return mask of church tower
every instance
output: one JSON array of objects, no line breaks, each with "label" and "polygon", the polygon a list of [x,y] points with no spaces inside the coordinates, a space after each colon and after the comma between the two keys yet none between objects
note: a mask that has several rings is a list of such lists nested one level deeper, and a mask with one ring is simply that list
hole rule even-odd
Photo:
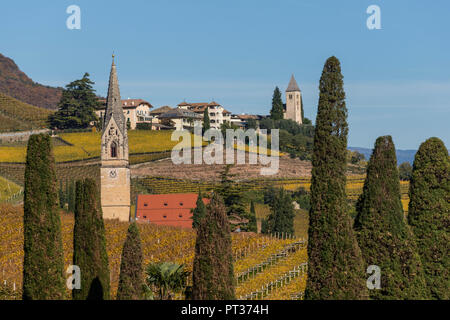
[{"label": "church tower", "polygon": [[284,116],[284,119],[290,119],[298,123],[298,124],[302,124],[302,108],[303,108],[301,96],[301,92],[295,79],[293,74],[286,90],[286,108]]},{"label": "church tower", "polygon": [[118,219],[121,221],[129,221],[130,211],[130,182],[129,155],[127,131],[127,127],[122,107],[116,68],[113,54],[113,60],[111,68],[105,114],[103,121],[103,127],[101,141],[101,203],[104,219]]}]

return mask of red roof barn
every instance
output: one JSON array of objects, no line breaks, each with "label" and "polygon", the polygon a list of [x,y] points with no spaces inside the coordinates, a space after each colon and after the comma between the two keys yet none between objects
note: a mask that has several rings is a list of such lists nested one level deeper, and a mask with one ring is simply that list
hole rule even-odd
[{"label": "red roof barn", "polygon": [[[174,226],[188,228],[192,228],[192,216],[191,209],[195,209],[198,195],[194,193],[186,193],[184,194],[166,194],[144,195],[138,195],[136,207],[136,220],[142,222],[144,221],[160,225]],[[205,204],[209,203],[209,199],[204,198],[203,200]]]}]

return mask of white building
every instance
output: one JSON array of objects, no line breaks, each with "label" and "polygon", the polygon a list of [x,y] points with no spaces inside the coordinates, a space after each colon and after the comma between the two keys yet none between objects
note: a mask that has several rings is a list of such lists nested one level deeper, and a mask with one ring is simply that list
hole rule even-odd
[{"label": "white building", "polygon": [[[151,123],[154,117],[152,115],[150,109],[154,107],[148,102],[144,100],[140,99],[128,99],[124,100],[121,100],[123,112],[124,114],[126,123],[130,125],[130,129],[135,130],[137,123]],[[100,100],[102,107],[96,110],[96,113],[100,120],[104,118],[106,105],[106,100]]]},{"label": "white building", "polygon": [[203,116],[199,114],[192,111],[180,108],[176,108],[162,114],[158,118],[161,123],[165,123],[165,119],[166,120],[170,121],[175,129],[176,130],[190,130],[197,126],[202,126],[203,121]]},{"label": "white building", "polygon": [[206,109],[209,115],[210,121],[210,128],[220,129],[220,126],[225,122],[231,123],[231,113],[222,107],[221,105],[214,101],[208,103],[191,103],[183,102],[178,104],[178,108],[188,110],[196,113],[202,116],[203,119],[203,114]]}]

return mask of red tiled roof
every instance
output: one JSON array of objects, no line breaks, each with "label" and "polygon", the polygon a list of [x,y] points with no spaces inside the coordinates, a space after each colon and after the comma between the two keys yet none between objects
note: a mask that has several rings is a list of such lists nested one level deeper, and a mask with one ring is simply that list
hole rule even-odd
[{"label": "red tiled roof", "polygon": [[[144,221],[161,225],[175,226],[179,227],[192,228],[192,216],[191,209],[196,208],[196,203],[198,195],[194,193],[190,193],[186,194],[168,194],[146,195],[138,195],[136,207],[136,215],[137,221]],[[205,204],[209,203],[209,199],[203,199]]]},{"label": "red tiled roof", "polygon": [[[154,107],[148,102],[142,99],[124,99],[126,100],[121,100],[123,108],[133,108],[138,106],[141,104],[145,104],[149,105],[150,109]],[[100,102],[104,105],[106,104],[106,99],[99,99]],[[104,109],[105,106],[103,106]]]}]

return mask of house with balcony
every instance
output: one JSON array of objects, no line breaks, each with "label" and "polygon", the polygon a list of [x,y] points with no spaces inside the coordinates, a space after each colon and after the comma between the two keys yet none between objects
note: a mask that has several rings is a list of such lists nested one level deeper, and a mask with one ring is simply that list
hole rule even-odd
[{"label": "house with balcony", "polygon": [[225,122],[231,123],[231,113],[222,107],[221,105],[214,101],[207,103],[189,103],[184,101],[177,105],[178,109],[188,110],[198,114],[203,117],[204,111],[207,110],[210,120],[210,128],[220,129],[221,125]]},{"label": "house with balcony", "polygon": [[[138,123],[152,123],[153,119],[153,115],[151,114],[151,110],[153,107],[150,103],[142,99],[128,99],[124,100],[121,100],[122,104],[123,111],[125,118],[130,129],[135,130]],[[104,119],[103,118],[105,114],[106,104],[106,99],[100,99],[101,107],[96,110],[96,114],[100,119]]]}]

